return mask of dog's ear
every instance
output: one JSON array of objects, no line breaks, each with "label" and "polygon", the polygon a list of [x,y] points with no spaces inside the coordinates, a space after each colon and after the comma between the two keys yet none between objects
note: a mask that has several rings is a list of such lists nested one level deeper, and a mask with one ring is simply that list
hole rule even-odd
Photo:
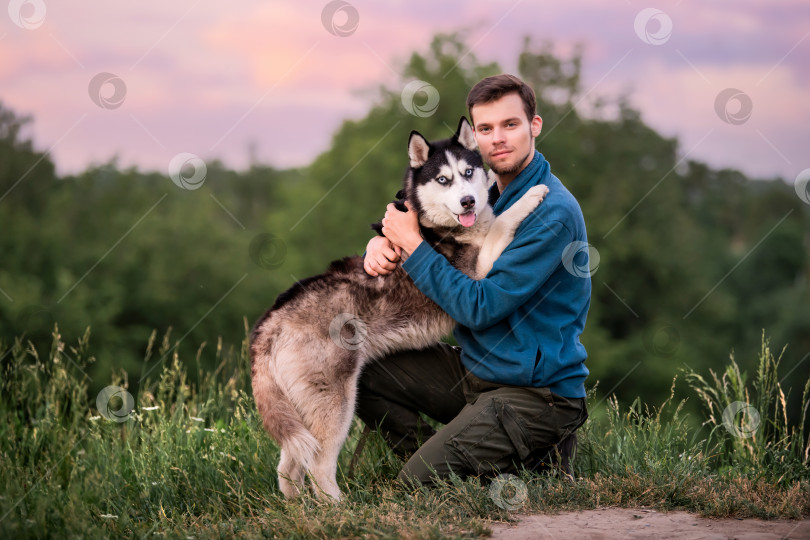
[{"label": "dog's ear", "polygon": [[429,157],[430,146],[427,140],[420,134],[416,131],[412,131],[409,139],[408,150],[409,159],[411,168],[419,168],[423,166]]},{"label": "dog's ear", "polygon": [[[395,199],[393,202],[398,211],[407,212],[408,210],[404,203],[406,197],[406,193],[405,189],[400,189],[395,195]],[[382,232],[382,227],[383,227],[381,222],[378,222],[371,224],[371,229],[375,231],[379,236],[385,236]]]},{"label": "dog's ear", "polygon": [[385,236],[382,232],[382,226],[381,222],[376,222],[378,223],[371,224],[371,229],[375,231],[376,232],[378,236]]},{"label": "dog's ear", "polygon": [[455,137],[462,146],[469,150],[473,151],[477,150],[477,144],[475,139],[473,130],[466,117],[462,116],[459,123]]},{"label": "dog's ear", "polygon": [[406,199],[406,193],[405,189],[400,189],[396,194],[393,203],[395,205],[396,209],[402,212],[407,212],[408,210],[404,203]]}]

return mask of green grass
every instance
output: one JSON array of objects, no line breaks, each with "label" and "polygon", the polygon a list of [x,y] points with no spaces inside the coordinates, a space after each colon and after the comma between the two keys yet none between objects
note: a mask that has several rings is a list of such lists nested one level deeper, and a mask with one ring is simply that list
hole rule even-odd
[{"label": "green grass", "polygon": [[[733,358],[723,375],[686,373],[691,390],[705,406],[704,426],[684,413],[684,401],[675,402],[673,395],[652,410],[638,401],[623,408],[614,397],[599,403],[591,396],[592,419],[580,430],[580,449],[576,464],[576,481],[524,473],[515,484],[508,484],[497,499],[487,479],[452,479],[433,489],[412,489],[394,481],[401,465],[374,432],[367,441],[351,479],[345,473],[363,427],[357,420],[341,457],[339,480],[346,497],[338,506],[307,497],[289,502],[280,497],[275,479],[278,448],[263,431],[251,397],[246,342],[238,350],[224,351],[220,342],[215,351],[217,369],[208,373],[199,368],[203,347],[187,366],[175,355],[168,335],[158,344],[153,333],[145,357],[168,357],[163,370],[140,387],[132,414],[123,423],[107,419],[97,410],[96,396],[88,393],[89,332],[68,348],[56,330],[49,357],[40,359],[32,346],[19,340],[3,348],[0,438],[0,480],[5,487],[0,500],[0,530],[10,538],[79,537],[246,538],[277,537],[486,537],[490,522],[510,520],[513,513],[501,501],[511,501],[519,512],[549,512],[610,506],[643,506],[661,509],[687,509],[711,516],[794,518],[810,515],[810,480],[805,423],[810,381],[803,391],[801,421],[791,427],[784,394],[777,381],[778,362],[764,337],[758,370],[750,388]],[[751,408],[723,421],[723,411],[734,402],[746,402],[759,412],[759,423],[753,422]],[[114,396],[105,412],[114,414],[125,402]],[[109,384],[127,388],[126,374],[120,373]],[[189,383],[189,366],[195,366],[197,384]],[[526,485],[525,497],[515,490],[515,485]]]}]

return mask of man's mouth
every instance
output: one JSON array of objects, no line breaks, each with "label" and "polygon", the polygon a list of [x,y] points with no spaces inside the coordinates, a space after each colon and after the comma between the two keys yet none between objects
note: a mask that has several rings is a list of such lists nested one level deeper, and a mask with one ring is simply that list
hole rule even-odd
[{"label": "man's mouth", "polygon": [[457,218],[460,224],[464,227],[470,227],[475,223],[476,219],[476,214],[473,210],[463,214],[457,214]]},{"label": "man's mouth", "polygon": [[494,152],[490,154],[492,158],[495,158],[502,157],[512,152],[511,151],[511,150],[506,149],[502,149]]}]

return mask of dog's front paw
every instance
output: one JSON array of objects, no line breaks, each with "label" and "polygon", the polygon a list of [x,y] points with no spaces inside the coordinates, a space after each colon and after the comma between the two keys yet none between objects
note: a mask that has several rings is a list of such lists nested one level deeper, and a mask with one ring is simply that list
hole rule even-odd
[{"label": "dog's front paw", "polygon": [[523,197],[535,201],[535,205],[539,205],[543,201],[545,197],[549,192],[549,188],[545,184],[541,184],[531,187],[526,193]]}]

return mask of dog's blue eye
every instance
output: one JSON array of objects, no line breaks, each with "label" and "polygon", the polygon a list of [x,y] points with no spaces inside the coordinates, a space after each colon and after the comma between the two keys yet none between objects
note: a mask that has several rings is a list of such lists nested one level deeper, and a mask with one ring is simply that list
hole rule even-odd
[{"label": "dog's blue eye", "polygon": [[467,177],[471,177],[473,173],[473,169],[472,168],[468,168],[467,170],[466,168],[465,175]]},{"label": "dog's blue eye", "polygon": [[444,176],[441,176],[437,178],[437,182],[442,185],[447,183],[448,179]]}]

